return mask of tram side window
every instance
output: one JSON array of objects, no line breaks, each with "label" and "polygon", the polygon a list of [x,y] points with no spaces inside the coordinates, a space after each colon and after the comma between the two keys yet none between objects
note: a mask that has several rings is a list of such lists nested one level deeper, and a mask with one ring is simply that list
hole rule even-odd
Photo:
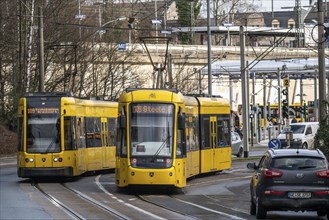
[{"label": "tram side window", "polygon": [[199,125],[198,121],[198,117],[193,117],[193,122],[192,127],[193,125],[193,130],[190,132],[192,133],[191,136],[193,133],[193,139],[194,147],[191,149],[198,150],[199,146],[199,135],[198,130],[199,132],[198,125]]},{"label": "tram side window", "polygon": [[176,157],[179,157],[180,158],[185,156],[186,154],[186,141],[184,135],[184,130],[177,129],[177,138],[176,153]]},{"label": "tram side window", "polygon": [[186,122],[186,139],[187,151],[190,151],[197,150],[198,143],[197,134],[197,127],[196,118],[194,117],[189,117],[189,121]]},{"label": "tram side window", "polygon": [[116,155],[119,156],[123,157],[127,157],[127,153],[126,136],[126,130],[124,129],[118,129],[118,141],[116,151]]},{"label": "tram side window", "polygon": [[23,127],[24,123],[23,125],[24,122],[23,117],[19,117],[18,120],[18,151],[23,151],[23,146],[24,146],[23,142],[24,138]]},{"label": "tram side window", "polygon": [[64,117],[64,146],[65,150],[71,150],[76,149],[75,144],[75,117]]},{"label": "tram side window", "polygon": [[[190,123],[189,121],[191,117],[189,117],[189,116],[185,118],[186,136],[186,146],[187,152],[191,151],[190,136]],[[177,155],[181,155],[178,152],[177,152]],[[178,151],[178,145],[177,146],[177,151]],[[179,134],[176,136],[179,137]],[[178,140],[178,138],[176,139]],[[176,142],[178,143],[178,141]]]},{"label": "tram side window", "polygon": [[229,119],[218,118],[217,126],[218,142],[218,147],[225,147],[229,146],[230,140],[230,132]]},{"label": "tram side window", "polygon": [[117,141],[116,139],[117,135],[117,119],[115,118],[108,118],[108,140],[109,146],[115,146]]},{"label": "tram side window", "polygon": [[87,147],[100,147],[102,146],[101,133],[101,122],[100,118],[86,118],[86,124],[87,142]]},{"label": "tram side window", "polygon": [[84,118],[80,117],[78,119],[77,117],[76,124],[76,138],[77,142],[76,140],[77,146],[79,148],[86,148],[86,142],[85,133]]},{"label": "tram side window", "polygon": [[202,148],[205,149],[212,147],[210,145],[210,119],[209,117],[205,117],[203,118],[202,129]]}]

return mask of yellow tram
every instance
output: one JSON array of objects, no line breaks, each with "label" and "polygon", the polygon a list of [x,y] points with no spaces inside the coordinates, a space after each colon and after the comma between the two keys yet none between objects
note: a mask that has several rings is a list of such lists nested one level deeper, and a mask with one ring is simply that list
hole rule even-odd
[{"label": "yellow tram", "polygon": [[50,176],[59,177],[70,177],[80,175],[86,172],[107,169],[113,169],[115,166],[115,152],[117,121],[118,103],[114,102],[97,100],[88,100],[75,98],[69,93],[64,92],[62,93],[30,93],[20,99],[18,110],[18,124],[19,142],[17,160],[17,172],[19,177],[29,178]]},{"label": "yellow tram", "polygon": [[160,89],[127,89],[119,98],[118,138],[116,170],[116,184],[119,188],[134,185],[158,185],[173,186],[179,188],[186,186],[186,180],[190,177],[205,173],[216,172],[231,168],[230,123],[230,106],[228,100],[216,97],[183,96],[179,91]]}]

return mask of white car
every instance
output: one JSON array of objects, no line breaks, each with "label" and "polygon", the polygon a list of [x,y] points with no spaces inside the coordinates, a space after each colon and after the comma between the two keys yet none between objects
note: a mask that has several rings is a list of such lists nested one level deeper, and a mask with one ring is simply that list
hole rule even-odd
[{"label": "white car", "polygon": [[[314,141],[315,135],[319,127],[319,123],[317,122],[300,122],[298,123],[294,123],[290,124],[290,130],[292,131],[292,135],[293,135],[290,143],[290,147],[292,148],[296,148],[313,149],[314,147]],[[285,129],[279,134],[278,139],[280,140],[281,144],[281,148],[286,148],[287,146],[286,134]]]},{"label": "white car", "polygon": [[241,157],[243,153],[243,143],[238,133],[236,132],[231,132],[231,143],[232,151],[232,155],[234,155],[238,157]]}]

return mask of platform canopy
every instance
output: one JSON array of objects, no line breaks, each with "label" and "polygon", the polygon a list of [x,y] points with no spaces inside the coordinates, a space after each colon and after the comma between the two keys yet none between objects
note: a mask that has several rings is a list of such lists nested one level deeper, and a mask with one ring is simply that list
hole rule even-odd
[{"label": "platform canopy", "polygon": [[[282,76],[284,77],[288,75],[291,79],[311,78],[315,78],[318,71],[318,59],[312,58],[306,59],[296,59],[274,60],[249,61],[248,64],[250,74],[255,74],[255,78],[263,78],[265,77],[269,79],[278,77],[278,72],[280,71]],[[211,68],[213,76],[227,76],[233,79],[237,79],[241,78],[241,64],[239,60],[220,60],[212,63]],[[327,77],[328,79],[329,73],[329,60],[327,57],[325,61],[326,65],[325,66]],[[208,75],[208,66],[205,66],[201,71],[203,75]]]}]

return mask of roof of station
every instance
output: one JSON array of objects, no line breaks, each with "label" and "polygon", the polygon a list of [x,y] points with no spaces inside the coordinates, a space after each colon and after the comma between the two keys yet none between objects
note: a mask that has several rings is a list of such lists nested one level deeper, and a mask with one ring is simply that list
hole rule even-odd
[{"label": "roof of station", "polygon": [[[278,72],[281,72],[281,75],[287,74],[290,78],[294,79],[307,78],[314,78],[318,70],[318,59],[312,58],[307,59],[298,59],[276,60],[268,60],[254,61],[250,61],[248,65],[250,73],[254,73],[257,78],[264,78],[262,77],[271,78],[278,78]],[[217,76],[228,76],[233,79],[236,78],[236,79],[240,78],[241,72],[241,65],[240,60],[220,60],[212,63],[211,68],[212,75]],[[329,70],[329,58],[325,58],[325,67],[328,78]],[[208,66],[206,66],[201,70],[203,74],[208,74]]]},{"label": "roof of station", "polygon": [[[245,26],[244,29],[244,33],[248,34],[250,36],[272,36],[270,37],[279,36],[295,36],[297,32],[298,33],[302,35],[303,35],[303,30],[301,30],[294,28],[281,28],[265,27],[261,27]],[[240,26],[209,26],[211,33],[227,34],[228,30],[229,31],[231,35],[239,35],[240,31]],[[171,31],[173,33],[184,32],[203,33],[207,33],[208,29],[208,27],[204,26],[201,26],[197,27],[173,27]]]}]

